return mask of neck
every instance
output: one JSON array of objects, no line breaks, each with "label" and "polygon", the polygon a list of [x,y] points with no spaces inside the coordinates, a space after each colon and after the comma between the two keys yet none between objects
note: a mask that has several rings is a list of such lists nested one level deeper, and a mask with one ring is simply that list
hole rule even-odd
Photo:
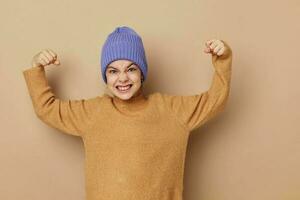
[{"label": "neck", "polygon": [[147,103],[147,99],[143,92],[142,88],[141,88],[129,99],[125,100],[118,98],[120,97],[114,96],[113,97],[113,102],[119,109],[123,109],[125,111],[134,111],[139,110],[144,108]]}]

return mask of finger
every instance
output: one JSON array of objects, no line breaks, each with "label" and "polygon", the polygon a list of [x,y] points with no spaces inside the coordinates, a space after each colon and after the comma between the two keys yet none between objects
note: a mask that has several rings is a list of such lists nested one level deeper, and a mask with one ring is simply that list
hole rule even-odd
[{"label": "finger", "polygon": [[210,46],[211,49],[214,49],[219,43],[216,39],[215,42],[214,40]]},{"label": "finger", "polygon": [[223,47],[220,45],[219,45],[215,47],[213,51],[216,55]]},{"label": "finger", "polygon": [[205,43],[210,44],[216,39],[209,39],[211,40],[207,40],[207,42]]},{"label": "finger", "polygon": [[204,50],[205,53],[209,53],[210,51],[210,49],[206,47]]},{"label": "finger", "polygon": [[206,48],[210,50],[209,51],[211,50],[210,45],[211,44],[206,44]]},{"label": "finger", "polygon": [[218,50],[217,55],[222,55],[225,50],[225,48],[224,44],[220,39],[219,42],[221,44],[217,45],[220,47],[220,50]]},{"label": "finger", "polygon": [[50,62],[50,61],[44,53],[41,53],[40,56],[41,60],[42,58],[48,65]]},{"label": "finger", "polygon": [[47,50],[56,60],[57,57],[56,53],[50,49],[47,49]]},{"label": "finger", "polygon": [[54,58],[50,53],[49,54],[47,50],[44,50],[43,53],[48,59],[51,64],[54,60]]},{"label": "finger", "polygon": [[207,46],[209,47],[212,43],[213,41],[214,43],[215,39],[211,39],[212,40],[208,40],[206,43]]},{"label": "finger", "polygon": [[60,61],[59,61],[56,53],[50,49],[47,49],[48,52],[53,56],[54,60],[54,62],[53,63],[57,65],[61,64],[60,63]]},{"label": "finger", "polygon": [[50,49],[47,49],[50,54],[54,57],[54,62],[52,62],[56,65],[60,65],[60,61],[59,61],[56,53]]},{"label": "finger", "polygon": [[47,63],[44,58],[40,57],[39,59],[39,63],[40,63],[44,66],[48,65],[47,64]]},{"label": "finger", "polygon": [[219,56],[223,55],[223,54],[225,50],[225,48],[221,48],[223,49],[220,49],[220,51],[218,51],[217,55]]},{"label": "finger", "polygon": [[209,48],[210,44],[209,42],[205,42],[206,47]]}]

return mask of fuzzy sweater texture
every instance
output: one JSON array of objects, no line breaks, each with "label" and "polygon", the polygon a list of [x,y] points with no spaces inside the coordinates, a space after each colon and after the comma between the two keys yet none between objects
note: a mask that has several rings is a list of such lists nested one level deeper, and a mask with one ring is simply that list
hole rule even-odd
[{"label": "fuzzy sweater texture", "polygon": [[186,149],[190,132],[198,128],[222,111],[229,97],[232,60],[232,52],[227,43],[223,41],[227,48],[222,56],[212,55],[212,62],[214,69],[211,86],[208,90],[194,95],[174,95],[157,92],[147,95],[141,94],[128,100],[124,100],[105,94],[86,99],[70,100],[59,99],[53,92],[47,81],[44,67],[33,67],[23,70],[23,73],[35,113],[39,119],[50,126],[59,130],[64,133],[80,137],[83,141],[85,152],[85,188],[87,200],[183,200],[183,183]]}]

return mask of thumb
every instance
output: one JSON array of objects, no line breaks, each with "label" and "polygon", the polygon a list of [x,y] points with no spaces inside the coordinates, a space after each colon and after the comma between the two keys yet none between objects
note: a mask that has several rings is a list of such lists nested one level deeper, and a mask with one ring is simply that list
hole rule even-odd
[{"label": "thumb", "polygon": [[210,53],[212,51],[208,48],[205,48],[204,51],[206,53]]},{"label": "thumb", "polygon": [[56,65],[60,65],[60,61],[58,60],[59,59],[55,60],[54,64]]}]

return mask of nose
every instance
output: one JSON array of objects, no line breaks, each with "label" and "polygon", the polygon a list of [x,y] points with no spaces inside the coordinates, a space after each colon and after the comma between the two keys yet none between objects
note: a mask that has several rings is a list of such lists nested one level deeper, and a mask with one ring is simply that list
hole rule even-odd
[{"label": "nose", "polygon": [[119,81],[124,82],[128,80],[128,77],[126,72],[121,72],[123,73],[120,73],[119,77]]}]

